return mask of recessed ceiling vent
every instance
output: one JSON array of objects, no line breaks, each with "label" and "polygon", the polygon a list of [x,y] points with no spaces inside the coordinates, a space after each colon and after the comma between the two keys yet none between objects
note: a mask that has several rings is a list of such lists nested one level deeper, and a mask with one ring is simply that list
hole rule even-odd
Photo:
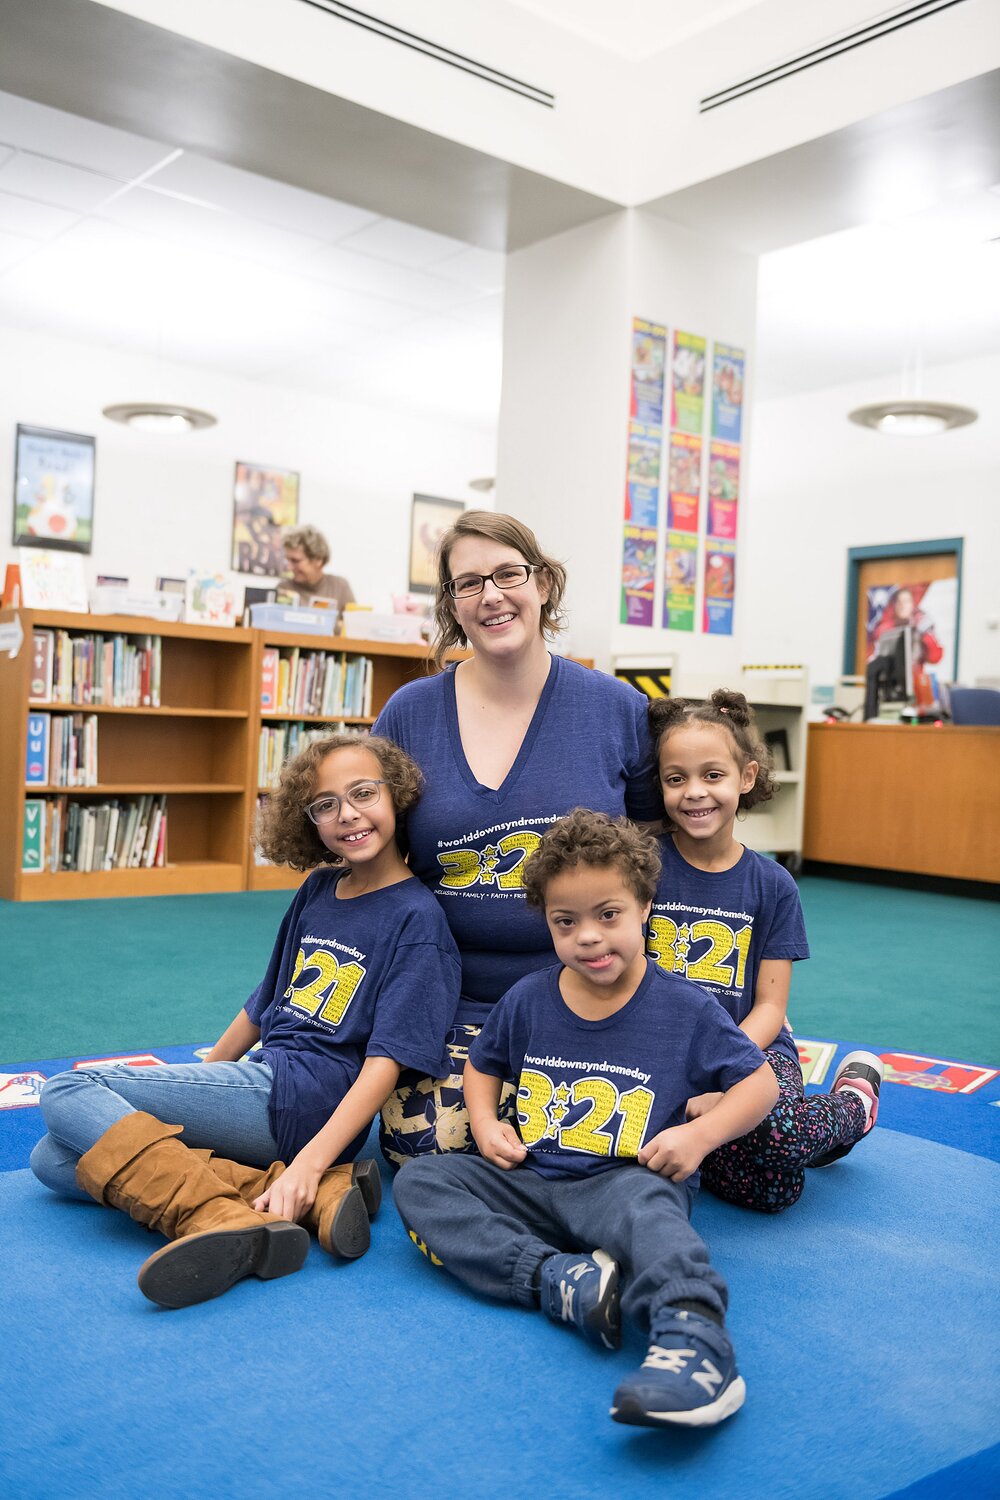
[{"label": "recessed ceiling vent", "polygon": [[516,94],[525,99],[551,109],[555,107],[555,97],[552,93],[402,28],[371,14],[336,0],[303,0],[303,2],[326,13],[332,17],[360,28],[442,63],[479,78],[483,81]]},{"label": "recessed ceiling vent", "polygon": [[699,100],[699,112],[704,113],[736,100],[897,31],[914,24],[965,0],[925,0],[925,3],[913,4],[887,12],[864,26],[838,36],[800,55],[778,63],[773,67]]}]

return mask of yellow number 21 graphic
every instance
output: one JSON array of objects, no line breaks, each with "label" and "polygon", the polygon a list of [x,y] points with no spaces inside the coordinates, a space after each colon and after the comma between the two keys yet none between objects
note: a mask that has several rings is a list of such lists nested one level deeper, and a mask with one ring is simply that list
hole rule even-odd
[{"label": "yellow number 21 graphic", "polygon": [[342,1021],[357,988],[366,973],[365,968],[356,962],[342,963],[331,953],[323,949],[316,949],[308,954],[301,948],[297,954],[291,982],[283,997],[295,1007],[331,1025],[337,1025]]}]

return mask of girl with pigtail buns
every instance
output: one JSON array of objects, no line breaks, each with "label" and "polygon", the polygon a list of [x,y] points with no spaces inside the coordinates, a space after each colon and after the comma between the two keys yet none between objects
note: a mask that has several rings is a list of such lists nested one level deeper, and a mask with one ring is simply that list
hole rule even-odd
[{"label": "girl with pigtail buns", "polygon": [[[714,994],[744,1032],[762,1049],[779,1082],[779,1102],[754,1131],[711,1152],[702,1163],[702,1183],[727,1201],[773,1214],[794,1204],[803,1192],[806,1166],[825,1166],[845,1155],[875,1124],[882,1073],[880,1060],[868,1052],[849,1053],[837,1070],[830,1093],[806,1098],[797,1050],[786,1017],[793,962],[810,956],[798,891],[788,871],[741,844],[735,836],[735,819],[773,796],[776,789],[770,754],[760,736],[750,707],[742,693],[719,689],[705,702],[678,698],[654,701],[649,712],[667,831],[661,841],[663,868],[649,922],[648,951],[666,971],[688,978]],[[689,1120],[712,1110],[721,1096],[707,1093],[688,1100]]]}]

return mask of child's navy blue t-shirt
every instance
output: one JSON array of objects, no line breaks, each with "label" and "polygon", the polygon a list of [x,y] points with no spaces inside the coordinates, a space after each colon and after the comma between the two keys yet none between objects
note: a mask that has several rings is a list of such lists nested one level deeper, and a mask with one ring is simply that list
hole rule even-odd
[{"label": "child's navy blue t-shirt", "polygon": [[491,1005],[519,978],[552,962],[554,955],[544,916],[526,906],[519,869],[550,824],[577,806],[649,821],[663,817],[655,785],[645,697],[627,685],[560,657],[553,657],[549,676],[516,759],[500,789],[488,789],[475,779],[464,754],[459,732],[453,667],[438,676],[406,685],[392,696],[373,728],[397,743],[416,760],[425,777],[425,791],[405,822],[411,868],[440,901],[462,957],[462,996]]},{"label": "child's navy blue t-shirt", "polygon": [[579,1178],[635,1160],[640,1146],[666,1128],[684,1123],[687,1099],[697,1094],[726,1090],[753,1073],[765,1062],[762,1052],[700,987],[666,974],[652,962],[630,1002],[605,1020],[585,1021],[568,1008],[559,991],[560,964],[530,975],[515,985],[491,1011],[479,1036],[470,1044],[469,1060],[480,1072],[518,1083],[517,1109],[520,1135],[529,1152],[524,1164],[547,1178]]},{"label": "child's navy blue t-shirt", "polygon": [[[453,1022],[459,994],[460,967],[455,947],[439,907],[418,880],[410,879],[352,899],[337,900],[336,885],[344,871],[324,867],[310,874],[291,903],[279,930],[265,977],[245,1004],[246,1015],[261,1031],[262,1048],[250,1057],[268,1063],[274,1073],[268,1113],[281,1159],[288,1163],[326,1122],[355,1080],[367,1056],[382,1056],[436,1078],[449,1070],[444,1038]],[[351,1161],[367,1137],[367,1127],[338,1160]]]},{"label": "child's navy blue t-shirt", "polygon": [[[722,872],[704,872],[685,861],[669,836],[660,840],[663,867],[650,917],[647,950],[665,971],[688,979],[714,994],[739,1025],[753,1007],[760,964],[763,959],[799,960],[810,957],[798,889],[792,876],[781,866],[747,848],[733,868]],[[770,1046],[797,1063],[799,1054],[791,1034],[784,1026]]]}]

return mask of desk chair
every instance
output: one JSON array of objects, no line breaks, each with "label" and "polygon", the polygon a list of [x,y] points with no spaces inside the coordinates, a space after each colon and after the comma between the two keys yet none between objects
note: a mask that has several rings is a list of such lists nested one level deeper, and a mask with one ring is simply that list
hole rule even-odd
[{"label": "desk chair", "polygon": [[950,708],[953,723],[957,725],[1000,726],[1000,691],[990,688],[972,688],[952,685],[949,692]]}]

